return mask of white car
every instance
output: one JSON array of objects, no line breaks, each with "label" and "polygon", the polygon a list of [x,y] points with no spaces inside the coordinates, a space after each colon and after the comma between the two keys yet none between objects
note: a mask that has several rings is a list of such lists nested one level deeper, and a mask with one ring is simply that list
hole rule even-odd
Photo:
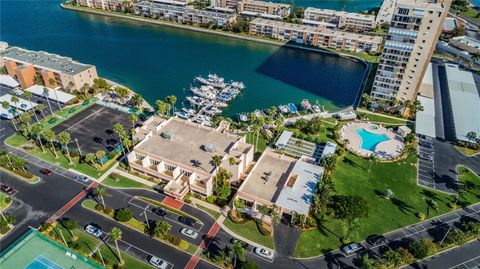
[{"label": "white car", "polygon": [[157,257],[153,256],[150,256],[148,260],[150,264],[154,266],[156,268],[166,269],[168,267],[168,263],[165,261]]},{"label": "white car", "polygon": [[195,239],[198,237],[198,233],[195,231],[191,229],[187,228],[182,228],[180,231],[180,233],[188,237]]},{"label": "white car", "polygon": [[100,237],[103,233],[100,229],[92,225],[88,225],[85,227],[85,231],[90,234],[91,234],[96,237]]},{"label": "white car", "polygon": [[271,260],[272,260],[274,256],[274,252],[271,251],[267,249],[263,248],[256,247],[254,250],[255,253],[261,257]]},{"label": "white car", "polygon": [[85,183],[87,183],[89,181],[88,177],[80,175],[77,175],[75,178],[76,180],[81,181]]}]

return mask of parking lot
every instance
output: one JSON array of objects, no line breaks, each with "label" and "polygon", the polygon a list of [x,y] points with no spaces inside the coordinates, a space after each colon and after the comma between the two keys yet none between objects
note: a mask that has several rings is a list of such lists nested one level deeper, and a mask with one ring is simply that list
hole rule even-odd
[{"label": "parking lot", "polygon": [[131,129],[132,125],[129,119],[129,114],[107,107],[96,104],[93,105],[78,113],[54,127],[54,131],[58,134],[65,131],[71,134],[71,140],[70,147],[75,149],[77,148],[76,139],[83,154],[96,152],[98,150],[103,150],[108,152],[114,149],[120,142],[117,135],[113,130],[113,126],[117,123],[121,123],[126,131]]},{"label": "parking lot", "polygon": [[424,138],[420,138],[419,142],[418,161],[418,184],[427,187],[431,188],[435,188],[435,176],[434,157],[434,153],[435,153],[432,140]]}]

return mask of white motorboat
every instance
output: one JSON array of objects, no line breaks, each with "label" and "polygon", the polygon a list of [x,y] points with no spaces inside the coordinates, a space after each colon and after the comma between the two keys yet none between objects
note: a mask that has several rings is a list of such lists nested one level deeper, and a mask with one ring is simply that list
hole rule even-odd
[{"label": "white motorboat", "polygon": [[192,105],[201,106],[205,104],[206,100],[200,97],[196,96],[187,96],[186,98]]},{"label": "white motorboat", "polygon": [[247,122],[248,121],[248,117],[245,113],[242,113],[238,114],[239,121],[243,122]]},{"label": "white motorboat", "polygon": [[290,110],[289,110],[287,105],[282,105],[278,106],[278,108],[279,109],[281,113],[286,114],[290,112]]},{"label": "white motorboat", "polygon": [[312,109],[315,113],[320,113],[321,111],[321,110],[320,106],[316,105],[314,105],[313,104]]},{"label": "white motorboat", "polygon": [[217,96],[212,90],[209,86],[203,86],[199,88],[193,87],[190,90],[196,95],[205,98],[209,99],[213,99]]},{"label": "white motorboat", "polygon": [[196,113],[196,112],[195,110],[191,108],[187,108],[183,107],[182,109],[185,113],[189,114],[193,114],[192,115]]},{"label": "white motorboat", "polygon": [[223,108],[228,107],[228,104],[225,102],[223,102],[219,100],[215,100],[211,102],[213,103],[212,104],[217,107],[221,107]]},{"label": "white motorboat", "polygon": [[198,77],[195,77],[195,81],[197,81],[202,84],[207,85],[209,84],[208,80],[200,76],[196,76]]},{"label": "white motorboat", "polygon": [[209,115],[217,115],[223,113],[221,112],[223,111],[218,108],[214,106],[207,106],[206,108],[205,106],[204,112]]}]

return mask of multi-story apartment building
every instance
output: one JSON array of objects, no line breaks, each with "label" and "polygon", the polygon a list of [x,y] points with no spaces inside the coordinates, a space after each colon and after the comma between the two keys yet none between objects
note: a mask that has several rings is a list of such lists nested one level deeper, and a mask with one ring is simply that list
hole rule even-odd
[{"label": "multi-story apartment building", "polygon": [[450,39],[449,44],[455,47],[468,52],[472,54],[480,53],[480,41],[474,38],[466,36],[457,36],[459,37],[454,37]]},{"label": "multi-story apartment building", "polygon": [[158,3],[146,2],[140,2],[135,5],[135,13],[138,15],[142,15],[147,17],[181,23],[204,24],[208,24],[210,23],[219,26],[223,26],[230,22],[234,22],[236,18],[236,15],[222,12],[211,11],[195,9],[188,6],[178,6]]},{"label": "multi-story apartment building", "polygon": [[[98,77],[95,66],[80,63],[69,58],[41,51],[32,51],[17,47],[12,47],[0,52],[0,67],[5,66],[9,75],[18,79],[22,88],[27,88],[35,84],[35,76],[39,76],[47,87],[54,87],[58,86],[64,88],[72,88],[79,89],[86,84],[93,85],[94,79]],[[56,82],[52,85],[53,80]]]},{"label": "multi-story apartment building", "polygon": [[434,50],[443,26],[451,1],[447,0],[432,1],[424,0],[413,1],[407,0],[399,0],[396,4],[389,30],[372,88],[371,95],[374,99],[380,99],[389,100],[396,99],[401,101],[414,100]]},{"label": "multi-story apartment building", "polygon": [[251,21],[249,32],[252,35],[258,35],[283,40],[296,41],[294,42],[321,47],[328,47],[340,50],[355,51],[359,52],[360,51],[372,53],[379,53],[382,44],[383,38],[379,36],[364,35],[355,33],[326,29],[325,26],[316,27],[283,22],[258,18]]},{"label": "multi-story apartment building", "polygon": [[[136,139],[140,141],[127,157],[130,167],[136,171],[167,183],[163,191],[176,199],[181,199],[190,191],[206,197],[213,194],[213,178],[221,166],[232,174],[231,183],[238,183],[246,177],[246,173],[253,160],[253,147],[245,142],[246,138],[228,133],[223,122],[218,129],[214,129],[189,122],[176,118],[165,119],[158,117],[152,117],[141,127],[136,129]],[[223,159],[219,168],[213,164],[213,156],[219,156]],[[231,166],[230,159],[235,160],[235,164]]]},{"label": "multi-story apartment building", "polygon": [[320,21],[335,24],[339,28],[351,31],[370,31],[374,30],[376,25],[375,20],[375,16],[371,15],[366,15],[357,13],[353,13],[326,9],[320,9],[311,7],[307,7],[304,12],[304,19],[316,21]]},{"label": "multi-story apartment building", "polygon": [[77,1],[78,5],[83,6],[100,9],[104,10],[117,11],[121,11],[122,9],[122,5],[126,5],[128,4],[133,5],[133,1],[131,0],[83,0],[79,0]]},{"label": "multi-story apartment building", "polygon": [[245,12],[247,13],[266,14],[278,16],[280,18],[284,18],[288,17],[291,11],[291,7],[287,4],[268,2],[264,1],[248,0],[216,0],[216,6],[227,8],[235,9],[239,13]]}]

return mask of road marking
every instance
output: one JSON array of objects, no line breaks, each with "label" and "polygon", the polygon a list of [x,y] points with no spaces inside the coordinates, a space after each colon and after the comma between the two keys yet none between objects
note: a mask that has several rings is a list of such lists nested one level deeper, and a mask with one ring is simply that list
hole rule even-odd
[{"label": "road marking", "polygon": [[72,207],[87,195],[91,190],[95,188],[98,184],[97,182],[92,182],[86,189],[82,191],[60,209],[54,214],[49,218],[47,222],[50,222],[55,220],[59,218],[64,214]]}]

